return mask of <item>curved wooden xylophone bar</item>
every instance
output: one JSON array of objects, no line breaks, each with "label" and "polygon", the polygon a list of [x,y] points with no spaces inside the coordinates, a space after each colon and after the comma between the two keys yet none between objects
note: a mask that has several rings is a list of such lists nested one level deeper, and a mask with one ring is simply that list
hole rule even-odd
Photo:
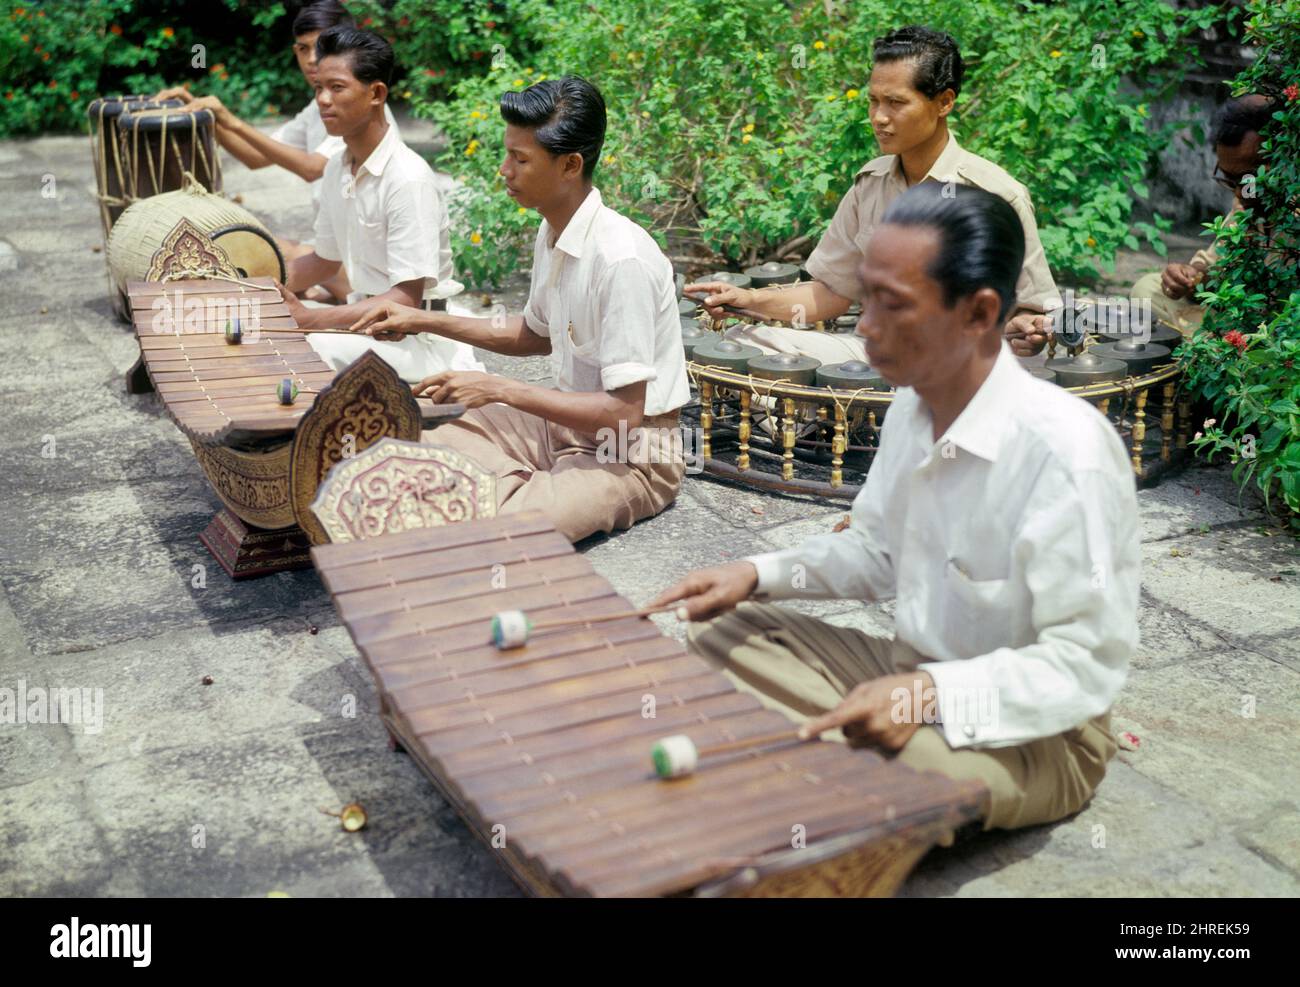
[{"label": "curved wooden xylophone bar", "polygon": [[[327,539],[310,508],[320,482],[334,465],[386,436],[418,441],[422,429],[458,416],[464,408],[419,401],[382,359],[368,352],[337,376],[314,352],[297,327],[271,278],[130,282],[127,289],[143,370],[173,421],[185,433],[203,469],[224,507],[200,538],[233,579],[308,566],[307,546]],[[276,395],[277,384],[288,376],[304,391],[316,391],[315,400],[283,405]],[[225,322],[238,314],[244,326],[244,341],[238,346],[225,341]],[[258,327],[278,330],[258,336]]]},{"label": "curved wooden xylophone bar", "polygon": [[[666,781],[657,778],[649,755],[656,739],[686,732],[700,747],[762,736],[790,727],[787,718],[737,690],[728,678],[642,618],[538,512],[523,513],[312,548],[312,557],[378,687],[384,724],[524,888],[540,895],[629,896],[698,894],[886,896],[894,892],[930,845],[976,815],[985,790],[977,782],[960,783],[830,741],[772,743],[708,760],[690,777]],[[503,651],[490,642],[490,618],[505,609],[523,609],[540,623],[577,618],[588,623],[536,632],[524,646]]]}]

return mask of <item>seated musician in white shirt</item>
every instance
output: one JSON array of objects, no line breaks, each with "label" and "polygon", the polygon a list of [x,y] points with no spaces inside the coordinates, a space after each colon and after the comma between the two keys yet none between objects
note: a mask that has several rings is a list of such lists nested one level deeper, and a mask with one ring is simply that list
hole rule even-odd
[{"label": "seated musician in white shirt", "polygon": [[[404,144],[383,115],[394,58],[390,45],[378,35],[345,25],[322,32],[317,41],[317,101],[328,133],[342,138],[345,150],[329,160],[323,176],[314,250],[289,262],[287,284],[280,289],[292,315],[302,329],[345,329],[383,300],[432,309],[446,308],[443,294],[453,281],[447,210],[428,163]],[[308,335],[311,345],[330,367],[340,371],[367,350],[378,352],[404,380],[414,383],[446,369],[482,369],[467,344],[427,334],[382,342],[361,333]],[[307,307],[295,295],[332,277],[343,269],[353,289],[346,305]]]},{"label": "seated musician in white shirt", "polygon": [[676,498],[685,469],[677,426],[678,409],[690,399],[671,265],[648,232],[604,205],[592,179],[606,132],[606,110],[600,92],[585,80],[571,77],[541,83],[501,96],[506,155],[500,170],[510,196],[523,207],[536,208],[543,217],[535,245],[530,294],[522,316],[491,320],[416,311],[390,301],[374,309],[355,326],[376,334],[437,334],[510,356],[550,354],[554,375],[553,388],[483,373],[442,373],[421,382],[415,391],[438,402],[462,402],[472,411],[430,433],[430,441],[459,450],[496,476],[500,512],[539,508],[571,540],[623,528],[661,511]]},{"label": "seated musician in white shirt", "polygon": [[[1134,479],[1125,449],[1111,425],[1093,406],[1023,370],[1001,334],[1023,258],[1023,230],[1014,210],[996,194],[958,185],[954,199],[929,182],[908,191],[890,206],[861,263],[862,314],[858,327],[873,367],[899,389],[884,424],[880,447],[845,530],[812,537],[797,547],[691,573],[659,596],[654,605],[683,601],[696,624],[689,635],[693,649],[725,667],[740,683],[802,723],[805,736],[837,728],[852,742],[873,746],[915,768],[985,783],[984,827],[1007,829],[1058,820],[1079,810],[1093,795],[1116,748],[1108,718],[1137,641],[1139,533]],[[821,621],[764,601],[794,598],[896,599],[895,636],[889,639]]]},{"label": "seated musician in white shirt", "polygon": [[[217,142],[249,169],[256,170],[275,164],[309,182],[314,220],[319,207],[322,177],[328,159],[343,150],[343,140],[327,133],[314,97],[296,116],[269,135],[233,114],[216,96],[195,97],[183,86],[161,91],[156,98],[180,100],[192,106],[210,109],[215,116]],[[337,0],[319,0],[303,7],[293,20],[293,54],[308,85],[314,89],[316,82],[316,41],[321,32],[341,24],[352,26],[354,21],[345,6]],[[344,273],[340,271],[308,296],[327,300],[344,301],[351,290]],[[277,236],[277,242],[287,262],[312,251],[311,245]],[[396,129],[396,123],[386,104],[385,115],[389,125]]]}]

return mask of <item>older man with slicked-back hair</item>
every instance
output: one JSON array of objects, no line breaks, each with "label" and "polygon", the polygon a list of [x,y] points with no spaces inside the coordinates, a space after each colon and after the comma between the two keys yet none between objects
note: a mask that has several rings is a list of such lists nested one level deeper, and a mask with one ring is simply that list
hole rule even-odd
[{"label": "older man with slicked-back hair", "polygon": [[[845,530],[812,537],[799,546],[692,573],[651,604],[683,603],[692,620],[715,619],[691,629],[691,645],[769,703],[803,722],[808,734],[838,729],[851,741],[875,747],[918,769],[981,781],[989,792],[983,811],[985,828],[1012,828],[1057,820],[1080,809],[1095,791],[1116,748],[1108,712],[1123,683],[1137,638],[1139,540],[1134,479],[1123,444],[1105,418],[1085,401],[1030,375],[1013,356],[1002,333],[1025,250],[1016,212],[996,194],[962,186],[948,199],[937,184],[924,184],[905,193],[885,212],[861,262],[862,314],[857,328],[871,363],[898,391],[882,429],[881,444]],[[799,598],[896,599],[895,635],[891,639],[824,622],[765,601]]]}]

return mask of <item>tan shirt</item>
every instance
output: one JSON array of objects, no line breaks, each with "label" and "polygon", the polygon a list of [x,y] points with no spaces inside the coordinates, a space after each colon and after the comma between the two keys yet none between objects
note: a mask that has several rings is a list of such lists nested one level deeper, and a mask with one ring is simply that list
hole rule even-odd
[{"label": "tan shirt", "polygon": [[[833,220],[805,266],[810,275],[844,298],[858,298],[861,292],[857,270],[872,233],[890,204],[909,188],[898,155],[886,155],[869,161],[858,173],[853,186],[842,199]],[[925,178],[941,182],[951,181],[987,190],[1004,198],[1020,217],[1025,232],[1025,259],[1016,289],[1017,307],[1045,313],[1050,300],[1060,305],[1060,295],[1050,271],[1038,233],[1032,202],[1027,189],[998,165],[961,148],[951,133],[947,144]]]}]

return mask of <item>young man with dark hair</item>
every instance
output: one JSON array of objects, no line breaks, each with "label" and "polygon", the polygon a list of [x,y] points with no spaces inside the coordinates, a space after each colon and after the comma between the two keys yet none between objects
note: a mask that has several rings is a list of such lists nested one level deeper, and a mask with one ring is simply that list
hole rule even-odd
[{"label": "young man with dark hair", "polygon": [[[1258,173],[1263,163],[1261,152],[1261,132],[1276,111],[1276,102],[1263,95],[1253,94],[1229,99],[1214,114],[1211,125],[1211,143],[1216,155],[1215,181],[1233,193],[1233,201],[1227,217],[1234,217],[1247,205],[1243,201],[1243,190],[1250,178]],[[1151,300],[1153,314],[1189,337],[1200,324],[1203,314],[1201,307],[1194,299],[1197,287],[1217,258],[1216,246],[1212,244],[1197,251],[1188,263],[1171,263],[1161,272],[1151,272],[1139,278],[1130,291],[1131,298]]]},{"label": "young man with dark hair", "polygon": [[[747,290],[712,281],[686,286],[689,291],[707,293],[706,306],[714,317],[722,317],[721,305],[745,308],[777,321],[811,323],[832,319],[847,311],[858,292],[857,270],[869,239],[888,206],[907,189],[924,181],[975,186],[995,193],[1009,202],[1022,222],[1026,247],[1024,265],[1017,280],[1017,303],[1004,328],[1017,355],[1027,357],[1042,351],[1048,329],[1044,313],[1061,302],[1039,238],[1029,191],[997,165],[960,147],[946,123],[961,89],[965,66],[955,41],[948,34],[911,25],[875,39],[868,93],[871,127],[884,154],[863,166],[805,267],[814,280],[794,285]],[[864,359],[862,341],[851,334],[810,333],[770,326],[732,328],[728,335],[771,352],[796,352],[830,363]]]},{"label": "young man with dark hair", "polygon": [[[378,299],[434,309],[446,308],[441,292],[452,279],[447,210],[429,165],[403,142],[384,114],[393,61],[392,47],[377,34],[342,25],[322,32],[317,40],[316,99],[327,132],[342,139],[345,150],[330,159],[324,171],[314,250],[290,261],[287,283],[281,290],[295,320],[304,329],[346,328],[370,310]],[[372,348],[406,380],[414,383],[442,370],[481,368],[468,345],[430,335],[381,342],[362,334],[352,335],[309,335],[311,346],[338,371]],[[354,289],[346,305],[307,307],[294,294],[333,278],[341,269]]]},{"label": "young man with dark hair", "polygon": [[[310,184],[314,220],[319,206],[321,179],[328,159],[343,149],[342,140],[326,131],[314,98],[291,120],[269,135],[236,116],[215,96],[194,97],[184,86],[161,91],[156,98],[174,98],[196,107],[210,109],[215,116],[217,141],[246,167],[255,170],[274,164],[286,169]],[[353,19],[340,0],[319,0],[303,7],[292,21],[293,50],[298,66],[309,86],[316,88],[316,41],[321,32],[339,25],[353,25]],[[318,298],[343,301],[350,291],[345,275],[341,272],[320,287]],[[309,253],[312,245],[276,237],[287,261]],[[384,117],[395,130],[396,124],[386,104]]]},{"label": "young man with dark hair", "polygon": [[[951,199],[934,183],[925,183],[904,193],[885,211],[860,263],[862,314],[857,327],[872,366],[899,389],[883,426],[880,447],[845,531],[812,537],[797,547],[691,573],[651,604],[684,603],[696,625],[688,636],[693,649],[724,667],[745,687],[802,722],[809,735],[838,728],[849,741],[872,745],[916,768],[983,782],[989,793],[983,811],[985,828],[1013,828],[1058,820],[1080,809],[1093,794],[1116,750],[1108,712],[1123,683],[1137,639],[1139,539],[1134,477],[1122,442],[1106,419],[1086,402],[1029,374],[1012,355],[1001,329],[1018,299],[1015,285],[1025,250],[1021,220],[1003,198],[979,189],[959,186]],[[894,639],[834,625],[762,601],[801,598],[897,599]]]},{"label": "young man with dark hair", "polygon": [[677,433],[678,409],[690,399],[671,265],[648,232],[604,205],[592,179],[607,127],[604,101],[596,87],[577,77],[544,81],[501,97],[506,153],[500,169],[509,195],[521,206],[538,209],[543,218],[535,243],[530,293],[523,314],[498,321],[416,311],[390,300],[369,313],[354,326],[383,338],[395,334],[422,339],[433,333],[509,356],[551,354],[552,388],[482,373],[442,373],[422,381],[415,391],[436,401],[465,403],[472,411],[431,433],[431,441],[461,451],[496,476],[499,511],[539,509],[571,540],[623,528],[661,511],[676,498],[685,468]]}]

